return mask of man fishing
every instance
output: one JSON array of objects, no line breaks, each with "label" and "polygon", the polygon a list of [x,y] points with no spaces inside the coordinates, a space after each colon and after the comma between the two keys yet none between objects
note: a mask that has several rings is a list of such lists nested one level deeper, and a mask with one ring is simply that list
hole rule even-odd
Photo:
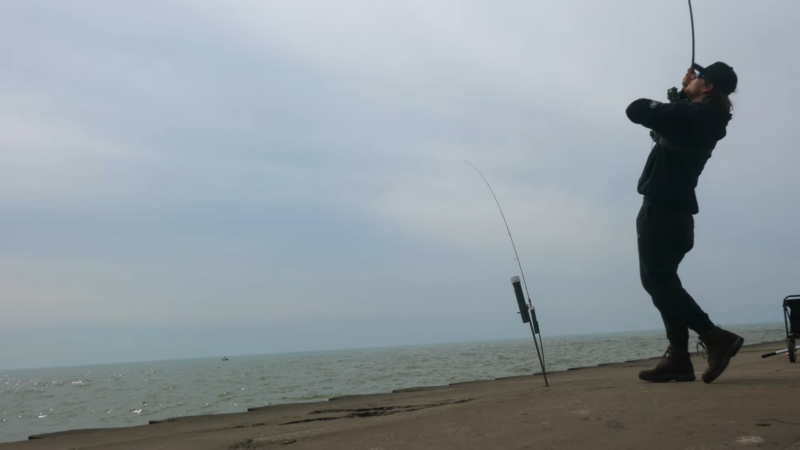
[{"label": "man fishing", "polygon": [[721,375],[744,342],[742,337],[714,325],[707,315],[683,287],[677,273],[679,263],[694,246],[694,217],[699,211],[695,190],[699,177],[717,142],[725,137],[732,107],[729,97],[736,89],[738,77],[730,66],[720,61],[703,68],[697,64],[687,71],[682,81],[683,90],[670,89],[670,103],[663,103],[648,99],[639,99],[629,105],[625,113],[632,122],[650,129],[655,143],[648,157],[638,184],[638,191],[644,198],[636,222],[641,283],[663,318],[669,345],[662,359],[653,369],[640,371],[639,379],[654,382],[677,381],[695,381],[695,374],[688,349],[689,329],[697,333],[700,343],[707,351],[708,367],[702,375],[703,382],[710,383]]}]

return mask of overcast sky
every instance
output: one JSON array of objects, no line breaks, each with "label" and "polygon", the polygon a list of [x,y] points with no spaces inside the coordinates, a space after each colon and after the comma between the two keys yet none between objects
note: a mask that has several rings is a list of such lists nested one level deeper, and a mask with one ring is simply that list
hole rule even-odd
[{"label": "overcast sky", "polygon": [[[489,189],[466,159],[483,171],[501,202],[518,249],[545,338],[567,334],[659,329],[663,323],[638,279],[635,220],[641,201],[635,187],[651,145],[647,130],[626,120],[625,107],[637,98],[665,99],[667,88],[678,85],[691,60],[691,35],[687,2],[674,0],[571,0],[556,2],[442,0],[348,1],[63,1],[11,0],[0,3],[0,368],[12,368],[531,337],[517,314],[510,277],[520,274],[505,227]],[[695,247],[680,268],[683,283],[719,325],[782,321],[782,297],[800,293],[800,214],[798,163],[799,2],[699,0],[694,3],[698,63],[705,65],[722,59],[740,75],[733,120],[700,179]]]}]

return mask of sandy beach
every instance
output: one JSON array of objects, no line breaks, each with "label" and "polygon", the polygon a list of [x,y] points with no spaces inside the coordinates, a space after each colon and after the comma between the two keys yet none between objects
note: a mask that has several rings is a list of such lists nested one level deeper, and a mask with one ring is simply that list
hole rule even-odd
[{"label": "sandy beach", "polygon": [[744,346],[723,375],[711,385],[701,382],[699,375],[707,364],[698,354],[692,356],[698,378],[696,382],[652,384],[638,381],[637,371],[655,364],[658,358],[567,370],[548,374],[550,387],[545,387],[543,376],[539,375],[398,390],[391,393],[336,398],[320,402],[268,406],[241,413],[176,418],[134,427],[69,431],[32,437],[28,441],[0,444],[0,450],[109,449],[178,449],[207,450],[268,448],[396,450],[401,449],[721,449],[754,448],[800,450],[800,364],[790,364],[784,354],[764,359],[759,355],[782,348],[782,342]]}]

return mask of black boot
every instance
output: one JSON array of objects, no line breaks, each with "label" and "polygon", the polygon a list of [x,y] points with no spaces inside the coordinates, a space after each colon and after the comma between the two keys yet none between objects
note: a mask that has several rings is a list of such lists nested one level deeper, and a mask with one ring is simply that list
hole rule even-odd
[{"label": "black boot", "polygon": [[670,345],[659,363],[653,369],[640,371],[639,378],[644,381],[659,382],[676,381],[680,382],[685,381],[694,381],[696,378],[689,352],[677,349]]},{"label": "black boot", "polygon": [[697,336],[700,341],[699,345],[703,346],[706,350],[708,355],[708,367],[701,377],[705,383],[710,383],[720,376],[727,367],[731,358],[736,355],[743,344],[744,340],[742,337],[718,327],[715,327],[707,333]]}]

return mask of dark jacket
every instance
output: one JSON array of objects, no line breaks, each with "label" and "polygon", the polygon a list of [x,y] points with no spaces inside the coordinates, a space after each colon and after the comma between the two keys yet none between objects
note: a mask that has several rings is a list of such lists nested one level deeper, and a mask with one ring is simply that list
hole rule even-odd
[{"label": "dark jacket", "polygon": [[672,209],[697,215],[699,208],[695,193],[699,177],[717,142],[726,136],[726,127],[732,115],[724,108],[706,103],[690,102],[681,89],[678,100],[668,103],[663,103],[647,99],[640,99],[632,102],[625,111],[630,120],[654,131],[656,142],[649,155],[638,184],[638,192],[643,195],[645,200]]}]

